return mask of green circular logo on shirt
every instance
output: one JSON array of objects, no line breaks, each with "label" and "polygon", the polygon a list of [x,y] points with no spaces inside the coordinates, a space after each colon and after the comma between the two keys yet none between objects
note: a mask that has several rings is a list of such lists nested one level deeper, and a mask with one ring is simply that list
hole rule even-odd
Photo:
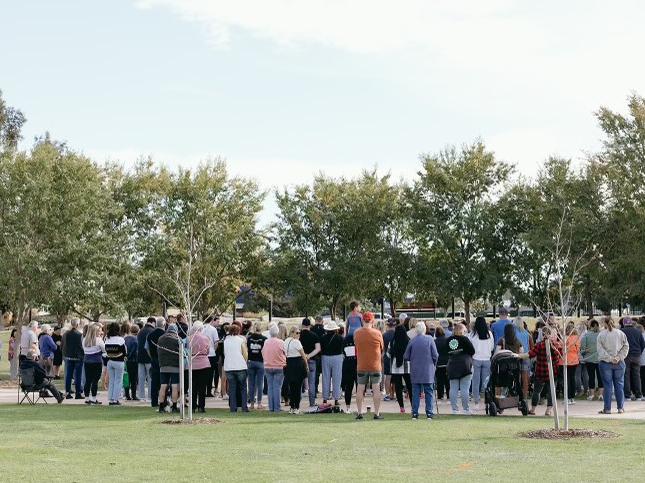
[{"label": "green circular logo on shirt", "polygon": [[458,340],[454,339],[449,342],[449,347],[451,350],[455,350],[458,348],[459,344]]}]

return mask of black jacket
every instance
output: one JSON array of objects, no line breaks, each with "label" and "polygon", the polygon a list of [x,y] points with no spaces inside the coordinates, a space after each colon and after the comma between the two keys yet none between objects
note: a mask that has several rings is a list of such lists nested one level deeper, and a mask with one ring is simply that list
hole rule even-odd
[{"label": "black jacket", "polygon": [[457,336],[453,335],[447,339],[448,355],[447,373],[449,379],[459,379],[472,373],[472,357],[475,353],[474,347],[469,339],[465,336]]},{"label": "black jacket", "polygon": [[83,360],[84,354],[82,343],[82,334],[78,330],[74,329],[69,329],[62,337],[62,344],[63,356],[66,358],[78,360]]},{"label": "black jacket", "polygon": [[158,354],[159,366],[160,368],[167,367],[174,367],[179,368],[179,357],[181,344],[181,340],[177,334],[169,332],[160,337],[158,341]]},{"label": "black jacket", "polygon": [[137,359],[138,363],[151,364],[151,358],[147,351],[146,352],[145,346],[148,336],[155,328],[150,324],[145,324],[137,336],[137,342],[138,346],[137,355]]},{"label": "black jacket", "polygon": [[156,328],[151,331],[147,338],[148,350],[147,354],[149,353],[150,360],[151,360],[153,365],[156,365],[158,362],[158,342],[161,336],[165,334],[164,330],[160,328]]},{"label": "black jacket", "polygon": [[628,325],[622,328],[622,330],[625,334],[629,345],[628,357],[640,357],[645,347],[642,336],[641,331],[632,325]]}]

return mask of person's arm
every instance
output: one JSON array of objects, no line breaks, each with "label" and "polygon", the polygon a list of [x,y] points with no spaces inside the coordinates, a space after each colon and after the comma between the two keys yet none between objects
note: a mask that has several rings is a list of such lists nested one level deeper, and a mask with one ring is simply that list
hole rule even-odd
[{"label": "person's arm", "polygon": [[409,361],[410,359],[410,351],[411,345],[409,342],[404,353],[404,360]]},{"label": "person's arm", "polygon": [[627,357],[629,350],[629,345],[626,337],[623,332],[623,334],[621,338],[621,341],[622,345],[618,352],[617,357],[620,359],[616,362],[620,362],[620,360],[623,360]]},{"label": "person's arm", "polygon": [[434,340],[431,340],[431,357],[435,366],[437,366],[436,365],[438,361],[438,351]]},{"label": "person's arm", "polygon": [[246,340],[244,340],[241,344],[242,354],[245,361],[248,361],[248,348],[246,342]]},{"label": "person's arm", "polygon": [[310,359],[312,358],[321,352],[321,345],[319,342],[315,342],[315,347],[313,351],[307,355],[307,358]]},{"label": "person's arm", "polygon": [[473,345],[471,341],[466,337],[464,337],[464,349],[467,354],[471,356],[475,355],[475,350]]},{"label": "person's arm", "polygon": [[602,333],[598,335],[597,342],[597,350],[599,361],[606,361],[604,362],[611,360],[611,358],[605,348],[604,343],[604,338]]}]

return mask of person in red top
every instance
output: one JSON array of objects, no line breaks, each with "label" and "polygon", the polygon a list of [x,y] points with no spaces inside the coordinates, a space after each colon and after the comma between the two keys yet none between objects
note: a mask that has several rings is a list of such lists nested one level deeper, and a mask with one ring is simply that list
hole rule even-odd
[{"label": "person in red top", "polygon": [[374,419],[379,420],[384,418],[380,415],[381,393],[379,387],[382,375],[382,358],[384,347],[383,338],[381,332],[373,327],[374,323],[374,314],[366,311],[363,315],[363,327],[355,331],[354,336],[354,340],[357,363],[357,414],[356,419],[360,420],[363,419],[362,408],[363,399],[366,386],[371,386],[373,395],[374,407]]},{"label": "person in red top", "polygon": [[539,342],[527,353],[519,354],[520,358],[536,358],[535,373],[535,379],[532,400],[532,407],[528,414],[534,415],[538,403],[543,394],[546,390],[547,404],[545,415],[550,417],[553,403],[551,394],[546,345],[546,339],[550,340],[552,364],[554,373],[554,379],[557,378],[557,374],[560,357],[560,346],[557,340],[557,334],[550,327],[546,326],[542,328],[543,340]]}]

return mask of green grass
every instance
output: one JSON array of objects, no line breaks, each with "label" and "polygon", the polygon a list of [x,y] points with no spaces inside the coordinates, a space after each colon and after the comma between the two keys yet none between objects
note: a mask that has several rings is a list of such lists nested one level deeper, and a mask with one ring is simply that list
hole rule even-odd
[{"label": "green grass", "polygon": [[642,438],[645,422],[624,420],[576,420],[571,426],[611,430],[621,434],[617,440],[540,441],[517,438],[517,431],[547,427],[552,421],[542,418],[497,417],[439,417],[431,424],[424,420],[413,422],[401,415],[387,415],[384,421],[355,421],[349,415],[269,415],[265,413],[230,415],[222,410],[210,410],[207,416],[220,418],[223,423],[215,425],[181,426],[159,424],[163,417],[146,408],[119,408],[54,405],[34,407],[0,406],[0,466],[4,481],[132,481],[250,481],[430,480],[476,480],[515,481],[528,479],[578,481],[635,480],[645,467],[642,456]]}]

